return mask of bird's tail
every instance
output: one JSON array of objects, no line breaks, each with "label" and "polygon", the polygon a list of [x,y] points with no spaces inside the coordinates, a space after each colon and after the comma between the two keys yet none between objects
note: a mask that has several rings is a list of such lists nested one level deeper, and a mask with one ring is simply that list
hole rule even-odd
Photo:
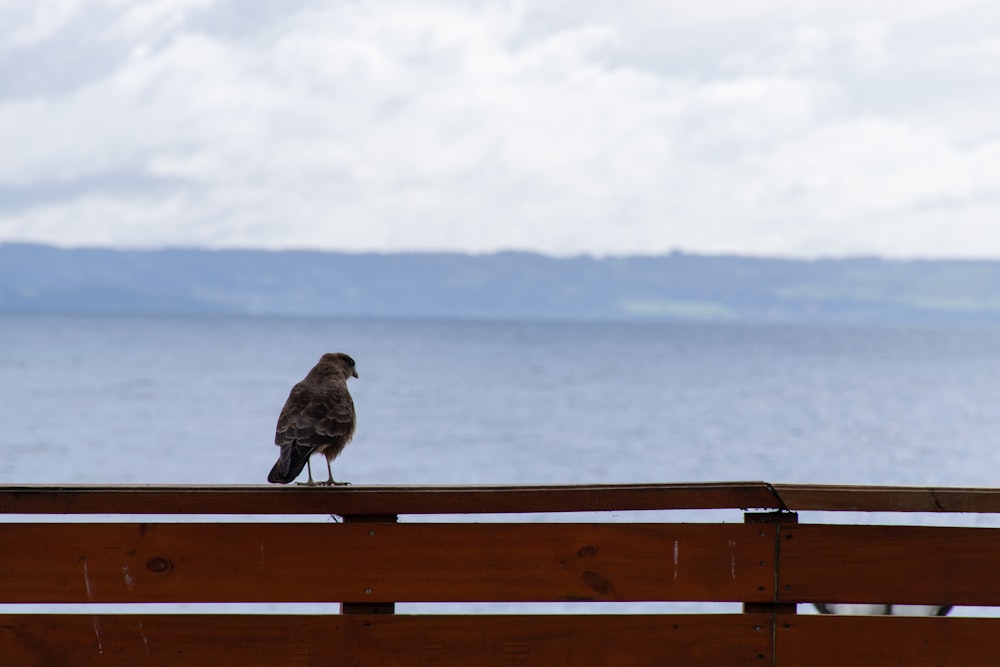
[{"label": "bird's tail", "polygon": [[282,446],[279,457],[266,478],[269,483],[289,484],[301,473],[313,451],[313,447],[291,444]]}]

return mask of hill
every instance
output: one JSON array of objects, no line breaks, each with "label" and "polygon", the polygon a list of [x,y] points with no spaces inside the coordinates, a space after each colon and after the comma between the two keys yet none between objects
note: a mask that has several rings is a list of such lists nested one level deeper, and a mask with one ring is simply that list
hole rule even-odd
[{"label": "hill", "polygon": [[328,252],[171,249],[153,250],[64,249],[40,245],[0,243],[0,313],[233,314],[316,316],[589,319],[665,319],[739,321],[949,322],[1000,322],[1000,261],[899,261],[870,258],[799,260],[682,254],[602,258],[586,257],[558,258],[522,252],[475,255],[455,253],[344,253]]}]

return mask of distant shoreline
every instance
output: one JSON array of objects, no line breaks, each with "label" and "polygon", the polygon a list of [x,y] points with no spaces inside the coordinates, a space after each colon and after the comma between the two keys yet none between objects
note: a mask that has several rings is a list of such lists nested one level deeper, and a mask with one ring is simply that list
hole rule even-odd
[{"label": "distant shoreline", "polygon": [[115,315],[211,315],[381,319],[682,322],[896,324],[1000,324],[1000,260],[896,260],[861,258],[804,260],[682,254],[598,258],[585,256],[561,258],[526,252],[483,254],[441,253],[348,253],[315,251],[61,248],[36,244],[0,243],[0,314]]}]

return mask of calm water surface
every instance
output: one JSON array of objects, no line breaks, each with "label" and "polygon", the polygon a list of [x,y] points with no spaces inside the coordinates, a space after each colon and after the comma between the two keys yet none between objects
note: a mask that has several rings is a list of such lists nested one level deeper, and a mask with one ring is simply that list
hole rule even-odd
[{"label": "calm water surface", "polygon": [[355,441],[335,464],[337,476],[355,483],[503,483],[658,482],[751,479],[786,482],[867,483],[996,486],[1000,458],[1000,330],[572,323],[298,320],[231,318],[8,317],[0,319],[0,483],[261,483],[278,451],[272,443],[275,419],[289,390],[325,351],[347,351],[356,358],[361,377],[351,383],[360,419]]}]

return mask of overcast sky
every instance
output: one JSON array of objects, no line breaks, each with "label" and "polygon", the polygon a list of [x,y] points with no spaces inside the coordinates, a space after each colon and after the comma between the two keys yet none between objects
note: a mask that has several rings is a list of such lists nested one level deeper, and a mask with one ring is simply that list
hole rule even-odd
[{"label": "overcast sky", "polygon": [[793,256],[1000,256],[1000,5],[994,2],[889,0],[664,2],[656,0],[494,2],[243,0],[0,0],[0,241],[30,240],[70,245],[307,248],[347,250],[535,250],[560,255],[695,252]]}]

